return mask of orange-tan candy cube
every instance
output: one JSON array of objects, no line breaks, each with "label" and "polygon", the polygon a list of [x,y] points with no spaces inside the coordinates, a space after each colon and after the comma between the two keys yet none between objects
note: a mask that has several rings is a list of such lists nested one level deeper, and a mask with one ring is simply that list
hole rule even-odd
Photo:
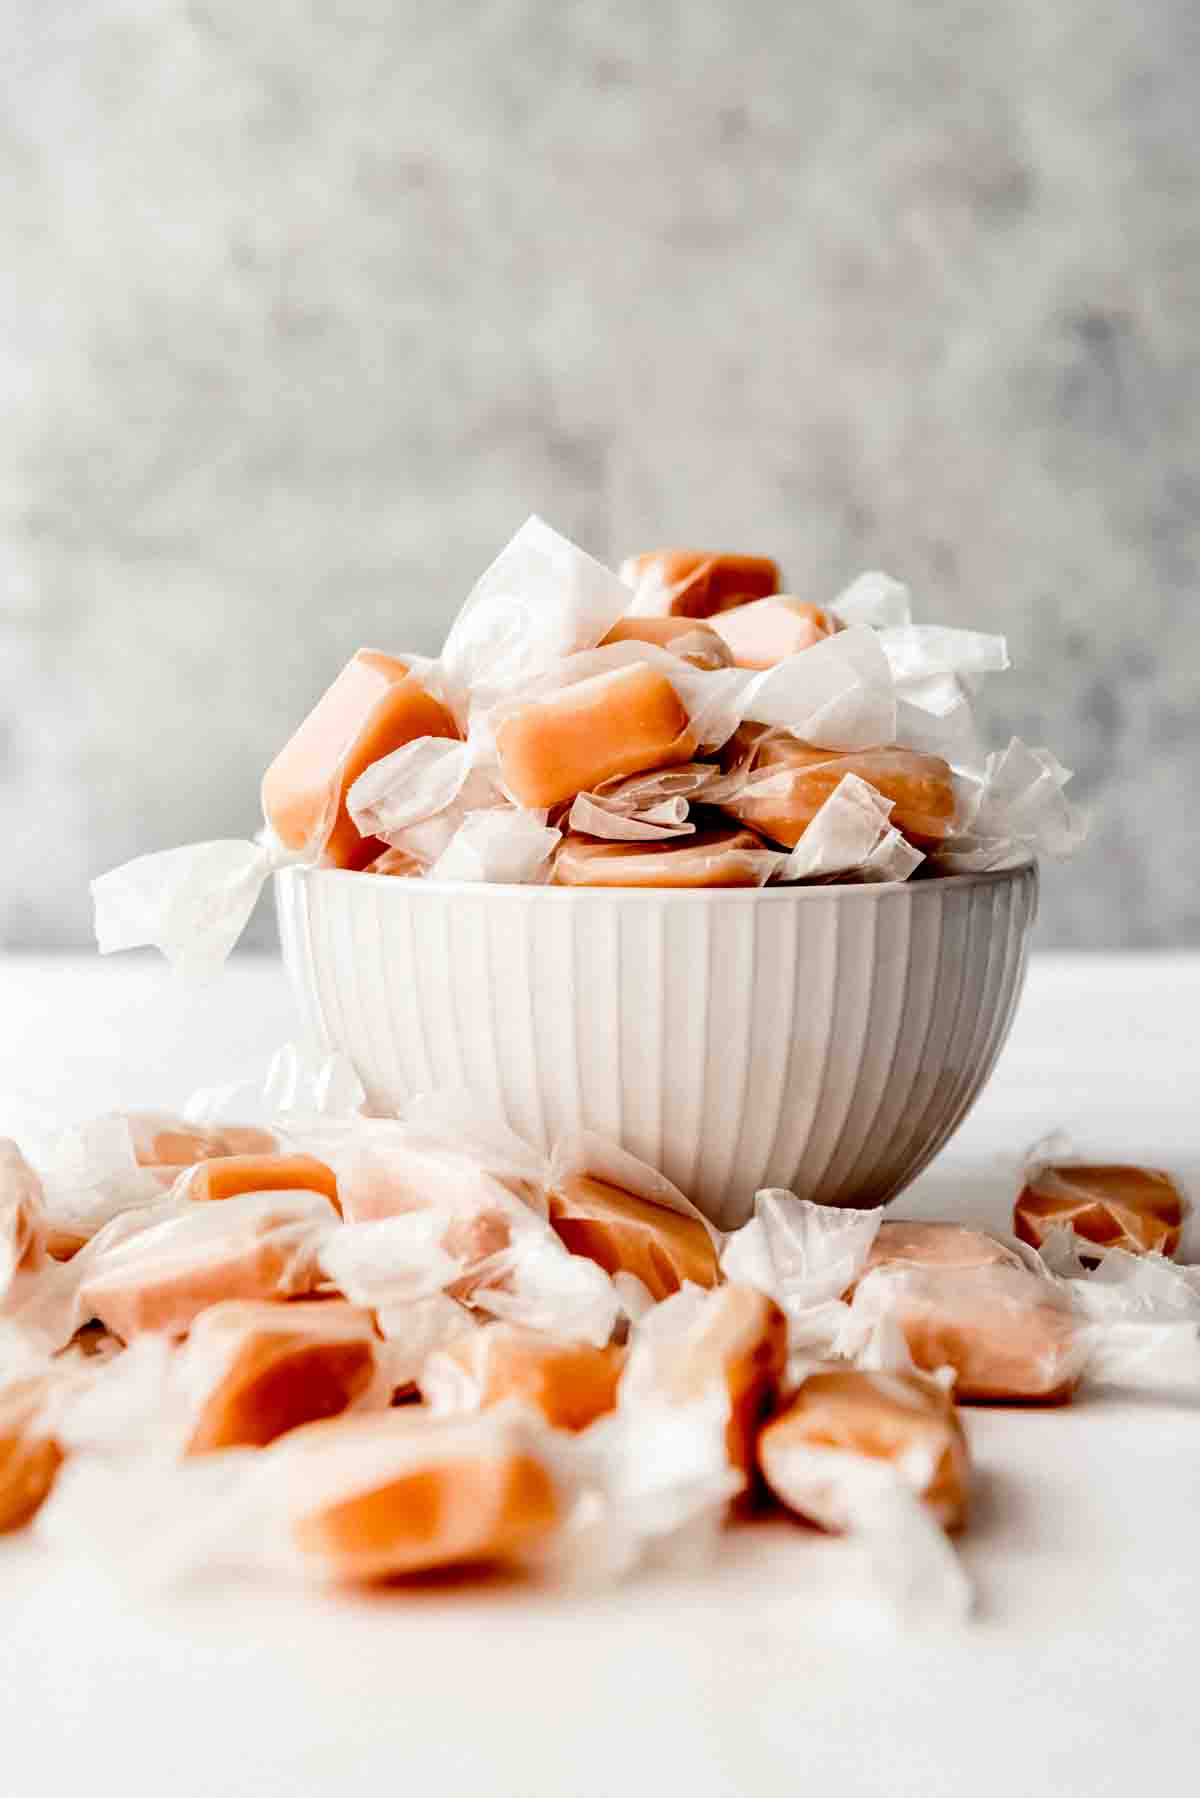
[{"label": "orange-tan candy cube", "polygon": [[711,621],[710,628],[723,640],[736,666],[753,670],[764,670],[834,634],[838,626],[831,615],[816,605],[789,595],[778,595],[738,606],[718,614]]},{"label": "orange-tan candy cube", "polygon": [[1024,1270],[1025,1264],[1014,1250],[990,1235],[952,1222],[886,1219],[880,1225],[864,1270],[864,1275],[879,1266],[926,1267],[961,1271],[996,1265]]},{"label": "orange-tan candy cube", "polygon": [[197,1320],[185,1352],[185,1377],[200,1399],[187,1453],[196,1454],[240,1446],[262,1447],[302,1425],[341,1414],[370,1387],[377,1368],[377,1339],[370,1314],[338,1300],[319,1303],[225,1303],[210,1308]]},{"label": "orange-tan candy cube", "polygon": [[716,1252],[707,1230],[699,1220],[637,1196],[588,1174],[567,1175],[548,1196],[550,1223],[567,1248],[596,1262],[610,1274],[631,1273],[642,1281],[656,1301],[678,1290],[684,1280],[707,1288],[716,1285],[719,1276]]},{"label": "orange-tan candy cube", "polygon": [[758,1440],[758,1462],[768,1487],[782,1503],[811,1522],[836,1529],[842,1522],[821,1483],[810,1478],[811,1451],[829,1449],[891,1463],[946,1530],[957,1529],[965,1522],[968,1496],[968,1461],[966,1439],[952,1399],[937,1383],[923,1376],[836,1367],[815,1371],[762,1430]]},{"label": "orange-tan candy cube", "polygon": [[763,885],[780,858],[754,832],[733,825],[698,829],[693,835],[662,842],[603,841],[573,833],[566,834],[553,856],[551,883],[569,886],[677,888],[754,887]]},{"label": "orange-tan candy cube", "polygon": [[716,630],[703,622],[687,617],[662,617],[629,615],[618,620],[602,641],[601,647],[624,641],[646,642],[667,650],[693,666],[709,671],[734,666],[734,659],[726,643]]},{"label": "orange-tan candy cube", "polygon": [[138,1165],[178,1170],[202,1161],[241,1154],[271,1154],[278,1145],[272,1132],[254,1127],[222,1125],[209,1129],[196,1126],[172,1114],[148,1111],[135,1111],[124,1114]]},{"label": "orange-tan candy cube", "polygon": [[18,1382],[0,1394],[0,1534],[20,1528],[34,1516],[50,1490],[63,1459],[62,1450],[49,1429],[40,1420],[46,1394],[46,1381],[38,1377]]},{"label": "orange-tan candy cube", "polygon": [[88,1252],[93,1258],[81,1281],[78,1303],[79,1323],[94,1318],[125,1341],[148,1331],[183,1336],[201,1311],[224,1300],[284,1299],[314,1291],[324,1281],[318,1258],[319,1239],[336,1221],[336,1213],[323,1195],[304,1191],[273,1194],[244,1194],[215,1205],[193,1205],[185,1200],[167,1216],[144,1225],[121,1218],[94,1240]]},{"label": "orange-tan candy cube", "polygon": [[782,732],[763,732],[749,725],[738,730],[723,759],[747,783],[745,791],[721,800],[726,811],[786,848],[794,847],[820,809],[847,774],[857,775],[894,804],[890,822],[918,847],[935,845],[954,831],[956,803],[952,771],[944,759],[896,747],[882,747],[852,752],[835,752],[802,743]]},{"label": "orange-tan candy cube", "polygon": [[622,1403],[647,1396],[681,1406],[700,1400],[716,1386],[724,1386],[730,1405],[725,1448],[731,1465],[749,1477],[755,1463],[755,1445],[760,1424],[774,1404],[784,1372],[787,1353],[787,1326],[783,1312],[765,1295],[750,1286],[728,1283],[708,1292],[682,1291],[648,1314],[634,1340],[621,1395]]},{"label": "orange-tan candy cube", "polygon": [[552,807],[611,779],[690,760],[695,746],[688,731],[688,716],[671,682],[650,664],[638,662],[593,675],[519,707],[502,720],[495,735],[503,782],[519,804],[532,808]]},{"label": "orange-tan candy cube", "polygon": [[890,1316],[901,1330],[915,1368],[932,1374],[945,1365],[955,1370],[955,1399],[966,1402],[1062,1403],[1071,1398],[1082,1371],[1080,1326],[1068,1300],[1047,1280],[1024,1268],[994,1263],[965,1269],[902,1266],[880,1267],[859,1281],[854,1302],[866,1314]]},{"label": "orange-tan candy cube", "polygon": [[339,1210],[336,1178],[331,1168],[317,1158],[306,1154],[279,1154],[232,1155],[199,1163],[190,1172],[182,1190],[188,1198],[197,1201],[223,1201],[242,1194],[304,1190],[322,1193]]},{"label": "orange-tan candy cube", "polygon": [[779,566],[769,558],[687,549],[662,549],[634,556],[621,564],[621,579],[638,590],[638,606],[656,613],[706,619],[731,607],[777,593],[779,586]]},{"label": "orange-tan candy cube", "polygon": [[330,1577],[345,1581],[369,1581],[456,1566],[507,1564],[525,1560],[549,1541],[561,1517],[553,1477],[532,1449],[526,1427],[501,1410],[434,1417],[422,1406],[351,1415],[312,1425],[285,1438],[269,1453],[280,1458],[292,1542],[305,1560]]},{"label": "orange-tan candy cube", "polygon": [[419,737],[457,737],[454,721],[403,661],[372,649],[357,651],[269,767],[262,782],[262,811],[276,835],[289,850],[322,849],[328,865],[352,866],[361,853],[359,833],[346,808],[346,794],[366,767]]},{"label": "orange-tan candy cube", "polygon": [[1185,1213],[1184,1198],[1173,1180],[1163,1171],[1132,1165],[1062,1165],[1045,1166],[1029,1179],[1014,1205],[1014,1232],[1020,1238],[1038,1249],[1054,1226],[1066,1226],[1086,1241],[1135,1253],[1157,1253],[1171,1257],[1178,1249]]},{"label": "orange-tan candy cube", "polygon": [[515,1398],[534,1406],[551,1426],[575,1432],[584,1429],[598,1417],[613,1410],[624,1358],[622,1349],[558,1340],[540,1331],[504,1323],[468,1330],[427,1359],[419,1381],[423,1397],[438,1414],[478,1410]]}]

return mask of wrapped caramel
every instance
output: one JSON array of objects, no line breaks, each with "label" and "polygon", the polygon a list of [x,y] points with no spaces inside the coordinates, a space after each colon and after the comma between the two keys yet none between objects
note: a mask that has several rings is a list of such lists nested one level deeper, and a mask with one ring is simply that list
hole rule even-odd
[{"label": "wrapped caramel", "polygon": [[1031,1167],[1014,1207],[1013,1229],[1020,1239],[1040,1249],[1051,1229],[1064,1226],[1088,1243],[1140,1253],[1154,1252],[1169,1256],[1177,1252],[1185,1214],[1184,1198],[1171,1176],[1161,1170],[1126,1164],[1094,1164],[1062,1162]]},{"label": "wrapped caramel", "polygon": [[729,608],[779,591],[779,566],[769,558],[700,550],[661,549],[632,556],[621,565],[621,578],[636,590],[635,610],[651,615],[661,614],[706,619]]},{"label": "wrapped caramel", "polygon": [[920,1375],[863,1371],[830,1365],[810,1373],[798,1390],[766,1424],[758,1439],[758,1461],[768,1487],[781,1502],[811,1521],[833,1529],[847,1527],[836,1478],[822,1477],[826,1451],[868,1457],[892,1466],[944,1528],[957,1530],[966,1520],[968,1496],[967,1442],[951,1396],[936,1381]]},{"label": "wrapped caramel", "polygon": [[611,1345],[600,1348],[586,1342],[561,1340],[527,1328],[492,1322],[477,1330],[466,1330],[426,1359],[419,1380],[422,1396],[437,1414],[483,1409],[516,1398],[534,1407],[552,1427],[574,1432],[581,1430],[615,1407],[624,1351]]}]

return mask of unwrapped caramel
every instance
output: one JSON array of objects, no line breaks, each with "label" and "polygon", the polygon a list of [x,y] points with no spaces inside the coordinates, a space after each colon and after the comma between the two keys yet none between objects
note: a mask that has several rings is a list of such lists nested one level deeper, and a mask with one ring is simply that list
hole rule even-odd
[{"label": "unwrapped caramel", "polygon": [[184,1352],[184,1377],[198,1409],[186,1452],[196,1454],[240,1446],[264,1446],[297,1427],[342,1413],[369,1388],[376,1373],[379,1344],[370,1313],[340,1301],[275,1303],[233,1301],[212,1306],[198,1317]]},{"label": "unwrapped caramel", "polygon": [[422,1395],[437,1414],[483,1409],[516,1397],[535,1407],[552,1427],[578,1432],[615,1407],[617,1389],[624,1358],[621,1348],[558,1340],[539,1331],[502,1323],[469,1330],[427,1358],[419,1382]]},{"label": "unwrapped caramel", "polygon": [[727,644],[714,628],[698,620],[686,617],[651,617],[631,615],[621,619],[604,637],[602,647],[625,641],[647,642],[663,648],[695,667],[706,670],[725,668],[734,665],[734,658]]},{"label": "unwrapped caramel", "polygon": [[587,1174],[575,1173],[564,1178],[549,1192],[549,1217],[553,1228],[570,1251],[595,1261],[610,1274],[629,1273],[641,1280],[655,1300],[663,1299],[687,1281],[707,1288],[716,1285],[719,1276],[716,1252],[709,1234],[699,1219],[651,1202]]},{"label": "unwrapped caramel", "polygon": [[180,1189],[181,1194],[195,1201],[223,1201],[242,1194],[304,1190],[322,1193],[339,1210],[336,1178],[331,1168],[317,1158],[306,1154],[279,1153],[234,1155],[198,1163],[188,1174]]},{"label": "unwrapped caramel", "polygon": [[780,859],[753,831],[731,825],[700,828],[692,835],[663,842],[604,841],[568,832],[554,854],[551,877],[553,884],[571,886],[684,888],[755,887],[763,885]]},{"label": "unwrapped caramel", "polygon": [[1119,1248],[1135,1253],[1176,1254],[1186,1210],[1182,1194],[1170,1175],[1160,1170],[1123,1164],[1060,1164],[1043,1166],[1030,1175],[1014,1206],[1014,1234],[1039,1249],[1052,1227],[1066,1226],[1082,1239],[1106,1248]]},{"label": "unwrapped caramel", "polygon": [[614,778],[689,760],[696,749],[688,730],[688,716],[670,680],[649,663],[636,662],[593,675],[520,706],[502,719],[496,730],[497,755],[504,784],[519,804],[529,807],[553,807]]},{"label": "unwrapped caramel", "polygon": [[637,589],[639,609],[657,613],[706,619],[733,606],[778,592],[780,572],[776,563],[768,558],[700,550],[662,549],[627,558],[620,570],[622,579]]},{"label": "unwrapped caramel", "polygon": [[832,635],[838,627],[835,619],[820,606],[789,595],[777,595],[730,608],[713,616],[710,629],[722,639],[736,666],[753,670],[766,669]]},{"label": "unwrapped caramel", "polygon": [[758,1439],[758,1463],[769,1488],[782,1503],[813,1522],[835,1529],[845,1526],[833,1489],[813,1475],[812,1451],[833,1450],[890,1463],[945,1528],[957,1529],[965,1522],[968,1496],[968,1456],[965,1436],[951,1397],[934,1381],[920,1375],[861,1371],[853,1368],[831,1367],[814,1371],[763,1429]]},{"label": "unwrapped caramel", "polygon": [[357,651],[269,767],[262,782],[262,804],[266,820],[285,847],[297,851],[322,847],[327,865],[352,866],[362,853],[360,833],[346,810],[346,794],[365,768],[418,737],[457,737],[454,720],[403,661],[372,649]]},{"label": "unwrapped caramel", "polygon": [[278,1459],[274,1470],[287,1494],[293,1544],[305,1559],[336,1580],[375,1580],[460,1565],[505,1563],[523,1560],[549,1539],[559,1521],[559,1503],[552,1476],[530,1448],[527,1432],[501,1409],[433,1418],[420,1406],[333,1419],[295,1431],[269,1452]]},{"label": "unwrapped caramel", "polygon": [[786,733],[743,725],[727,747],[722,759],[731,777],[742,785],[723,795],[721,803],[734,817],[791,849],[847,774],[857,775],[893,805],[890,823],[919,848],[930,846],[949,836],[954,829],[956,800],[951,768],[941,758],[895,747],[883,747],[841,754],[798,741]]}]

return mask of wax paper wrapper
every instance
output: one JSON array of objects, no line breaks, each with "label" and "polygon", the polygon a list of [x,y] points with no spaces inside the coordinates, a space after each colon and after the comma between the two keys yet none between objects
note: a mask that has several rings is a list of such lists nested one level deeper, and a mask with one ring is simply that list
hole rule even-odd
[{"label": "wax paper wrapper", "polygon": [[184,1106],[184,1116],[199,1128],[209,1130],[231,1125],[261,1127],[300,1147],[332,1128],[347,1126],[363,1115],[366,1093],[349,1059],[339,1052],[315,1056],[293,1041],[278,1049],[262,1075],[195,1090]]},{"label": "wax paper wrapper", "polygon": [[569,808],[569,829],[605,840],[638,842],[665,839],[693,834],[696,826],[689,818],[691,804],[705,800],[707,792],[721,776],[718,770],[710,763],[691,763],[607,781],[590,793],[580,793]]},{"label": "wax paper wrapper", "polygon": [[[852,876],[864,882],[894,882],[907,880],[925,858],[889,821],[895,806],[865,780],[847,773],[819,809],[793,848],[782,861],[775,878],[787,882],[824,880]],[[779,777],[768,773],[755,786],[756,793]]]},{"label": "wax paper wrapper", "polygon": [[788,1317],[790,1378],[808,1371],[812,1364],[837,1352],[850,1314],[843,1297],[864,1272],[882,1219],[878,1210],[861,1211],[817,1205],[782,1189],[765,1189],[756,1194],[754,1214],[746,1224],[728,1236],[720,1262],[726,1279],[747,1284],[771,1298]]},{"label": "wax paper wrapper", "polygon": [[41,1270],[46,1258],[46,1224],[42,1183],[16,1143],[0,1136],[0,1305],[17,1285],[27,1281]]},{"label": "wax paper wrapper", "polygon": [[95,879],[91,884],[97,945],[103,954],[149,945],[158,948],[178,972],[196,981],[211,979],[219,971],[241,935],[269,876],[283,867],[315,863],[320,853],[319,845],[300,852],[288,851],[266,832],[262,841],[223,840],[179,847],[140,857]]},{"label": "wax paper wrapper", "polygon": [[948,873],[979,872],[1016,866],[1034,854],[1064,859],[1074,854],[1087,837],[1087,817],[1065,797],[1064,788],[1072,776],[1047,749],[1032,749],[1015,737],[1004,751],[990,754],[981,774],[962,777],[959,833],[938,847],[933,859],[937,871]]}]

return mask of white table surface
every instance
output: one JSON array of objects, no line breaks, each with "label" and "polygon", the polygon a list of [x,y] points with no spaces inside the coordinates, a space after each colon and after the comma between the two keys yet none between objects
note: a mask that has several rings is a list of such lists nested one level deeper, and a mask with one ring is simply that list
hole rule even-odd
[{"label": "white table surface", "polygon": [[[0,1544],[0,1792],[130,1798],[349,1798],[393,1792],[565,1797],[666,1791],[683,1798],[785,1793],[1047,1798],[1194,1791],[1200,1771],[1200,1394],[1194,1406],[1092,1397],[1063,1412],[971,1411],[978,1505],[962,1550],[978,1589],[978,1618],[964,1630],[917,1639],[863,1636],[819,1600],[813,1539],[785,1523],[731,1533],[716,1568],[591,1597],[451,1581],[369,1599],[237,1587],[137,1600],[96,1576],[52,1567],[21,1540]],[[1005,1222],[1018,1151],[1045,1130],[1064,1125],[1096,1153],[1149,1158],[1200,1182],[1200,957],[1036,957],[1014,1032],[990,1086],[950,1147],[897,1206],[898,1213]],[[32,961],[0,959],[0,1093],[18,1091],[68,1117],[119,1104],[168,1102],[253,1065],[292,1032],[291,1007],[276,963],[238,961],[221,984],[197,997],[165,980],[154,962]],[[1200,1260],[1197,1219],[1184,1254]]]}]

